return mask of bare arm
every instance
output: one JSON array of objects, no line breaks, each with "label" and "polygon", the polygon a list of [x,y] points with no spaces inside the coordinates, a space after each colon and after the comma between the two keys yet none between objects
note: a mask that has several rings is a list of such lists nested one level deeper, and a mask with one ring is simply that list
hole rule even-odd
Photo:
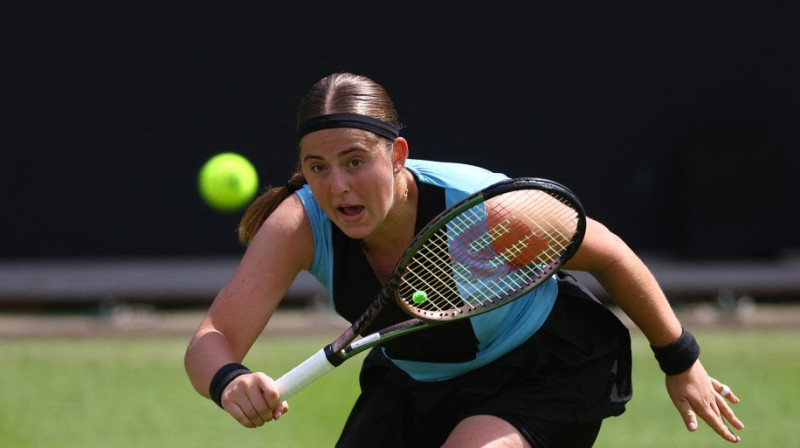
[{"label": "bare arm", "polygon": [[[241,362],[252,345],[261,333],[300,270],[309,267],[314,254],[313,237],[307,215],[296,195],[292,195],[281,204],[262,226],[248,247],[238,267],[228,282],[218,294],[187,348],[185,356],[185,368],[193,386],[203,396],[209,397],[208,388],[213,376],[221,366],[234,362]],[[258,383],[250,386],[271,390],[271,379],[262,374],[252,374],[259,377],[247,379]],[[276,393],[274,397],[264,397],[270,409],[275,409]],[[228,409],[239,421],[248,426],[240,416]],[[263,413],[264,409],[257,409],[256,412]]]},{"label": "bare arm", "polygon": [[571,269],[585,271],[592,274],[615,302],[633,321],[642,331],[652,346],[664,346],[678,338],[681,333],[681,325],[653,275],[637,255],[618,237],[597,221],[589,219],[587,223],[587,230],[582,246],[565,267]]},{"label": "bare arm", "polygon": [[[618,237],[597,221],[589,219],[583,244],[573,258],[566,264],[564,268],[585,271],[593,275],[615,302],[641,330],[652,346],[659,347],[666,346],[680,337],[682,326],[653,275],[637,255]],[[699,360],[686,371],[680,374],[667,376],[666,382],[670,397],[683,418],[689,430],[697,429],[697,415],[708,423],[721,437],[733,442],[739,442],[739,437],[731,432],[726,422],[730,422],[736,429],[742,429],[744,425],[738,419],[725,401],[718,393],[722,388],[721,383],[709,377]],[[730,392],[725,398],[734,403],[738,402],[738,398]]]}]

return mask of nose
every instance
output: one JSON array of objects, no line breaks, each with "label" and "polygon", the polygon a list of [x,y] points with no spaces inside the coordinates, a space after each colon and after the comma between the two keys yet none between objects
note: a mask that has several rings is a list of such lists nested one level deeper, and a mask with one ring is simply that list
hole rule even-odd
[{"label": "nose", "polygon": [[335,194],[340,194],[345,193],[349,191],[349,182],[347,174],[344,170],[336,168],[331,170],[330,183],[331,192]]}]

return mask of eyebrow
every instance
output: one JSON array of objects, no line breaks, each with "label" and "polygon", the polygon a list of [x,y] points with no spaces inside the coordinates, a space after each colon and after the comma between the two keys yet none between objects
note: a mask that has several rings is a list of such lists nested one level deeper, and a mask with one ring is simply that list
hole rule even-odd
[{"label": "eyebrow", "polygon": [[[336,157],[339,158],[347,155],[354,152],[368,152],[366,149],[358,147],[351,147],[340,152],[336,154]],[[302,161],[304,162],[308,160],[322,160],[323,158],[322,156],[314,155],[306,155]]]}]

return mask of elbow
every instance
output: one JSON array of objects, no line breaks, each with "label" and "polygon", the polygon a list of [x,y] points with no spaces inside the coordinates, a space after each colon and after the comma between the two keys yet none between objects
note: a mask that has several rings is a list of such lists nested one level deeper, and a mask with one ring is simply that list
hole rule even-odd
[{"label": "elbow", "polygon": [[193,338],[186,350],[184,356],[184,369],[194,389],[200,394],[208,397],[207,384],[202,384],[200,369],[197,360],[199,356],[196,349],[196,338]]},{"label": "elbow", "polygon": [[573,258],[565,264],[565,268],[587,272],[596,277],[600,276],[626,262],[633,253],[624,241],[607,227],[601,223],[592,219],[588,219],[586,230],[583,241]]}]

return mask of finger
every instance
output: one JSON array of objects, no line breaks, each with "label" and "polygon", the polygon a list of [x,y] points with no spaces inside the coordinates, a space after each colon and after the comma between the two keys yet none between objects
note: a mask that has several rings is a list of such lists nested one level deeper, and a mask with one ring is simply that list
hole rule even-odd
[{"label": "finger", "polygon": [[267,377],[261,379],[261,383],[260,385],[264,397],[267,402],[272,409],[278,408],[282,406],[282,401],[280,398],[280,392],[274,382],[274,381]]},{"label": "finger", "polygon": [[287,402],[280,399],[280,392],[275,383],[271,378],[264,374],[260,374],[258,377],[258,382],[261,393],[266,405],[270,408],[271,418],[277,420],[282,415],[288,411],[289,407]]},{"label": "finger", "polygon": [[[235,398],[236,394],[227,390],[234,388],[230,385],[223,394],[221,403],[223,408],[237,421],[245,427],[252,428],[256,426],[240,403],[243,397]],[[245,397],[243,401],[247,402],[247,406],[251,405]]]},{"label": "finger", "polygon": [[266,421],[277,420],[284,413],[288,410],[288,405],[285,401],[281,401],[279,397],[280,393],[272,379],[265,374],[261,373],[254,374],[255,382],[255,387],[258,397],[254,397],[254,405],[263,411],[261,415]]},{"label": "finger", "polygon": [[738,403],[739,399],[733,392],[729,386],[725,384],[721,384],[721,388],[717,392],[723,397],[732,403]]},{"label": "finger", "polygon": [[248,428],[255,428],[257,425],[248,417],[246,413],[239,405],[235,403],[231,403],[225,407],[234,419],[244,426]]},{"label": "finger", "polygon": [[721,382],[714,378],[709,378],[711,379],[714,390],[729,401],[733,403],[738,403],[739,399],[732,391],[730,387],[726,384]]},{"label": "finger", "polygon": [[229,411],[234,418],[246,427],[256,427],[261,426],[272,419],[271,409],[267,405],[256,383],[249,377],[245,378],[241,377],[229,385],[223,393],[222,402],[225,409],[231,409]]},{"label": "finger", "polygon": [[281,416],[287,412],[288,412],[289,408],[287,401],[283,401],[279,406],[272,410],[272,416],[274,420],[278,420]]},{"label": "finger", "polygon": [[720,409],[717,404],[717,400],[713,400],[703,407],[702,404],[696,413],[718,434],[723,438],[734,443],[740,441],[740,437],[732,432],[723,418]]},{"label": "finger", "polygon": [[737,418],[731,407],[725,401],[720,394],[717,400],[717,405],[720,411],[723,418],[737,429],[742,430],[744,426],[743,422]]},{"label": "finger", "polygon": [[[271,421],[273,418],[273,409],[268,404],[260,390],[256,389],[257,390],[249,391],[248,398],[252,407],[253,417],[253,422],[260,426],[267,422]],[[261,424],[257,424],[260,419]]]},{"label": "finger", "polygon": [[680,405],[679,410],[686,426],[687,430],[691,431],[695,431],[698,427],[697,422],[697,418],[696,414],[692,408],[687,403]]},{"label": "finger", "polygon": [[271,412],[268,412],[269,420],[265,419],[262,415],[258,408],[252,403],[249,399],[247,402],[242,404],[241,407],[245,415],[250,421],[254,427],[259,427],[271,419]]}]

